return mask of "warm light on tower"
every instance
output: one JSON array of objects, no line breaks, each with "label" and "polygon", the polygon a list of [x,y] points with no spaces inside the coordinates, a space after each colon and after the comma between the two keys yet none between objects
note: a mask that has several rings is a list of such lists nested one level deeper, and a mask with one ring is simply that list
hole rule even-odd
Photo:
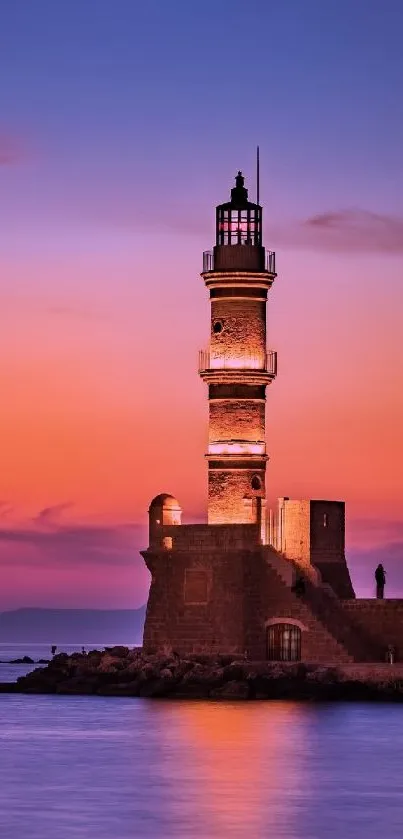
[{"label": "warm light on tower", "polygon": [[265,541],[265,476],[267,459],[265,441],[265,387],[275,378],[277,370],[277,354],[266,349],[266,304],[268,292],[276,275],[274,252],[266,252],[262,244],[262,206],[249,202],[242,175],[239,171],[229,202],[216,208],[216,243],[213,251],[204,253],[202,276],[210,293],[211,307],[211,335],[208,349],[199,353],[199,372],[209,389],[209,438],[207,455],[209,488],[208,521],[213,524],[258,522],[261,526],[262,540]]}]

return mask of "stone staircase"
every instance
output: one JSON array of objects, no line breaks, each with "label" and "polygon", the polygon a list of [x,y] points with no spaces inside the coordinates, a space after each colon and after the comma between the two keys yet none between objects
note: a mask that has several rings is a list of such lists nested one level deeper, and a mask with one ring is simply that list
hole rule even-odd
[{"label": "stone staircase", "polygon": [[350,620],[348,615],[341,605],[337,597],[330,593],[327,587],[321,586],[315,587],[310,580],[304,578],[304,592],[299,596],[313,614],[345,650],[354,662],[373,662],[379,659],[378,645],[354,623]]},{"label": "stone staircase", "polygon": [[[256,660],[266,659],[266,650],[263,646],[261,627],[268,617],[273,616],[286,619],[290,618],[300,621],[308,631],[303,634],[303,659],[318,662],[340,664],[354,663],[355,659],[354,654],[332,630],[329,623],[324,619],[326,610],[319,610],[319,599],[315,600],[314,609],[309,596],[299,597],[285,581],[270,561],[270,552],[265,551],[262,555],[264,560],[264,567],[260,581],[255,569],[248,583],[248,603],[249,613],[245,615],[246,643],[250,656]],[[253,620],[253,612],[258,616],[258,620]],[[253,579],[254,587],[250,586]]]}]

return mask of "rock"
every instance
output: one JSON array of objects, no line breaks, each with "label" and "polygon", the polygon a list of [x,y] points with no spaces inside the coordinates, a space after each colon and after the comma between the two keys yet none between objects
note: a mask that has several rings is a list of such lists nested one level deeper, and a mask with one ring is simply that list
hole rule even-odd
[{"label": "rock", "polygon": [[180,699],[207,699],[209,696],[209,687],[207,682],[191,683],[181,682],[172,690],[171,696]]},{"label": "rock", "polygon": [[109,655],[115,658],[127,658],[129,654],[129,649],[126,647],[120,645],[112,647],[106,647],[105,652]]},{"label": "rock", "polygon": [[245,681],[232,680],[225,683],[220,687],[211,690],[209,694],[211,698],[233,700],[237,699],[244,700],[249,698],[250,692],[249,684]]},{"label": "rock", "polygon": [[56,666],[58,666],[65,662],[70,661],[71,657],[66,653],[59,653],[52,657],[50,664]]},{"label": "rock", "polygon": [[[111,647],[103,652],[92,651],[86,655],[60,653],[42,668],[37,668],[10,686],[0,688],[2,692],[77,694],[95,694],[109,696],[173,697],[191,699],[282,699],[287,698],[309,700],[377,700],[403,702],[403,679],[389,671],[385,672],[377,679],[376,670],[370,672],[367,679],[351,678],[349,671],[330,666],[261,662],[249,663],[243,659],[230,656],[194,656],[181,659],[168,650],[160,654],[145,655],[142,650],[131,650],[126,654],[127,648]],[[34,663],[27,656],[18,663]]]},{"label": "rock", "polygon": [[33,659],[28,656],[24,656],[24,657],[17,659],[11,660],[10,663],[15,664],[33,664],[35,663]]},{"label": "rock", "polygon": [[5,682],[7,683],[0,683],[0,694],[3,693],[13,693],[18,692],[18,687],[17,683],[9,682]]},{"label": "rock", "polygon": [[58,684],[55,691],[57,694],[70,695],[91,695],[96,691],[97,685],[97,680],[93,678],[84,678],[80,676],[70,678],[65,681]]},{"label": "rock", "polygon": [[225,667],[224,665],[223,671],[223,675],[224,681],[229,681],[240,680],[244,679],[248,668],[244,663],[237,662],[233,662]]},{"label": "rock", "polygon": [[100,672],[116,672],[119,670],[124,668],[125,664],[121,657],[116,657],[107,653],[103,656],[102,656],[98,665],[97,670]]},{"label": "rock", "polygon": [[311,683],[317,683],[332,684],[340,681],[340,674],[337,668],[331,667],[324,667],[318,666],[315,670],[311,670],[306,673],[306,680]]},{"label": "rock", "polygon": [[40,659],[36,662],[39,664],[49,664],[50,662],[50,660],[48,659]]},{"label": "rock", "polygon": [[138,696],[138,682],[132,682],[130,683],[125,683],[119,684],[113,683],[99,687],[96,691],[96,694],[100,696]]},{"label": "rock", "polygon": [[138,695],[144,697],[164,697],[169,695],[172,691],[174,684],[172,673],[170,673],[169,677],[166,675],[159,678],[154,678],[143,680],[138,683]]}]

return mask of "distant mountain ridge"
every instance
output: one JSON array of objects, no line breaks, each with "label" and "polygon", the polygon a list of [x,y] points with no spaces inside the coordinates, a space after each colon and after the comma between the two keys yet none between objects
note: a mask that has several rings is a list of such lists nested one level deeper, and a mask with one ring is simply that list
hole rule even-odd
[{"label": "distant mountain ridge", "polygon": [[0,613],[0,643],[32,643],[84,645],[93,644],[141,644],[146,605],[137,609],[125,610],[67,609],[25,608]]}]

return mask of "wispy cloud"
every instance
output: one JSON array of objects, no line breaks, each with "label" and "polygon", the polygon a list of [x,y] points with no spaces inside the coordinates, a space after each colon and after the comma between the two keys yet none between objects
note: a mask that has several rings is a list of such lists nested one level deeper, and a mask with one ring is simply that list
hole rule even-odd
[{"label": "wispy cloud", "polygon": [[[70,568],[96,564],[113,567],[131,564],[145,541],[144,527],[133,523],[120,523],[113,525],[75,522],[71,517],[66,521],[66,515],[74,506],[73,502],[62,502],[43,508],[29,520],[12,525],[0,527],[0,558],[2,565],[15,565],[18,556],[22,564],[30,566],[55,567],[64,566]],[[0,501],[0,519],[2,509],[8,510],[8,503]]]},{"label": "wispy cloud", "polygon": [[323,212],[302,220],[285,225],[280,225],[271,232],[279,243],[291,247],[308,247],[317,250],[359,252],[373,252],[395,254],[403,254],[403,217],[377,213],[362,209],[344,209],[337,211],[331,211]]},{"label": "wispy cloud", "polygon": [[[55,522],[49,527],[34,526],[28,527],[0,528],[0,553],[2,565],[16,564],[16,548],[25,565],[55,568],[61,565],[70,568],[88,565],[109,565],[113,568],[132,564],[137,556],[138,551],[145,539],[142,526],[125,522],[115,526],[83,524],[59,524]],[[36,522],[44,520],[37,517]],[[7,546],[14,549],[8,551]]]},{"label": "wispy cloud", "polygon": [[73,506],[72,502],[64,502],[43,508],[33,519],[34,523],[40,526],[53,526],[57,525],[63,513]]}]

